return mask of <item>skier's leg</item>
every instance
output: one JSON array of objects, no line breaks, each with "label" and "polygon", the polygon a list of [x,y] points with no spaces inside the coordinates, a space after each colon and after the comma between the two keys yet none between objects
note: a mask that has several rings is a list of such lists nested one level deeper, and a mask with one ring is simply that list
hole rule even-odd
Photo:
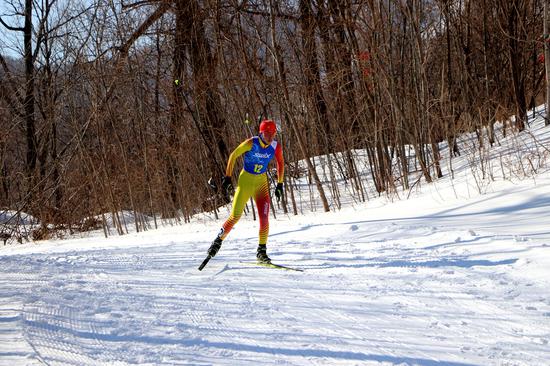
[{"label": "skier's leg", "polygon": [[240,175],[237,187],[234,194],[231,214],[225,222],[210,247],[208,253],[211,257],[215,256],[221,247],[222,243],[233,227],[239,220],[241,216],[247,201],[251,196],[253,188],[253,182],[250,178],[250,174],[242,171]]},{"label": "skier's leg", "polygon": [[270,262],[270,258],[267,256],[266,249],[267,240],[269,232],[269,211],[270,207],[269,190],[266,176],[264,173],[262,181],[258,185],[254,196],[258,212],[260,226],[259,231],[259,244],[257,252],[257,257],[259,261],[266,262]]},{"label": "skier's leg", "polygon": [[250,174],[242,171],[239,177],[238,184],[233,199],[232,210],[230,215],[223,225],[218,236],[221,240],[224,240],[234,226],[239,220],[244,210],[246,203],[251,196],[253,187],[251,178],[252,178]]},{"label": "skier's leg", "polygon": [[269,211],[270,207],[269,190],[267,180],[264,174],[264,179],[258,184],[254,193],[254,198],[256,203],[258,214],[260,227],[259,230],[259,245],[266,245],[269,232]]}]

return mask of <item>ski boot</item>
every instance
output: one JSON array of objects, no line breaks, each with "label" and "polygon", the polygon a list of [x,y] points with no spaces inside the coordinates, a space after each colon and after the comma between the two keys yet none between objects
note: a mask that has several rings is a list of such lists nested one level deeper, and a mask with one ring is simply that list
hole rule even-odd
[{"label": "ski boot", "polygon": [[208,250],[208,255],[212,257],[214,257],[217,253],[221,247],[222,243],[222,239],[218,236],[213,242]]},{"label": "ski boot", "polygon": [[259,245],[257,251],[257,259],[259,263],[271,263],[271,259],[268,256],[266,252],[266,245]]}]

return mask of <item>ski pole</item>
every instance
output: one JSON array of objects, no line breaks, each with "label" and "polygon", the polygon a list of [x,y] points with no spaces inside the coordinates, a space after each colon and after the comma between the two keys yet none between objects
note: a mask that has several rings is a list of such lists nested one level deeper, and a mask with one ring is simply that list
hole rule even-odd
[{"label": "ski pole", "polygon": [[202,263],[198,268],[199,271],[203,271],[202,270],[206,265],[212,257],[211,255],[207,255],[207,256]]}]

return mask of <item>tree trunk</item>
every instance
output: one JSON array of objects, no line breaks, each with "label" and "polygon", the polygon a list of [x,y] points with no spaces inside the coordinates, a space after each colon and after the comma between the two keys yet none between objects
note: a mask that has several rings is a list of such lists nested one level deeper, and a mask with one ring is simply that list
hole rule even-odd
[{"label": "tree trunk", "polygon": [[[209,167],[216,181],[220,181],[225,172],[225,164],[230,152],[225,143],[226,133],[225,129],[226,121],[221,110],[221,103],[217,91],[215,62],[206,35],[197,0],[176,1],[176,41],[174,55],[174,73],[176,79],[183,80],[185,67],[186,53],[187,51],[192,72],[192,85],[194,110],[189,110],[200,135],[209,152]],[[178,111],[184,110],[183,103],[189,108],[187,97],[183,95],[184,91],[183,87],[175,87],[176,108],[174,108],[173,123],[177,125],[182,122]]]},{"label": "tree trunk", "polygon": [[549,114],[550,106],[550,0],[545,0],[544,3],[544,59],[545,65],[546,87],[545,109],[546,113],[545,118],[545,126],[550,126],[550,118]]},{"label": "tree trunk", "polygon": [[37,160],[37,143],[36,138],[35,115],[34,111],[35,107],[35,103],[34,88],[35,84],[34,75],[34,66],[32,48],[32,34],[33,30],[32,19],[32,10],[33,0],[25,0],[25,7],[24,40],[25,85],[24,112],[26,127],[27,157],[26,164],[29,181],[29,190],[32,189],[32,179]]},{"label": "tree trunk", "polygon": [[510,68],[513,84],[513,94],[516,106],[516,126],[519,131],[523,131],[525,127],[525,121],[527,114],[527,108],[525,92],[525,81],[523,75],[524,71],[521,64],[521,59],[522,55],[519,37],[519,29],[520,25],[519,12],[518,5],[516,4],[511,6],[507,15],[508,47],[508,52],[510,64]]},{"label": "tree trunk", "polygon": [[332,142],[330,138],[331,134],[327,105],[322,90],[318,62],[317,60],[315,34],[316,24],[312,12],[310,0],[300,0],[301,23],[305,63],[304,76],[306,80],[306,91],[309,95],[309,99],[312,103],[315,117],[318,121],[317,125],[321,127],[322,142],[323,146],[322,150],[327,154],[332,152]]},{"label": "tree trunk", "polygon": [[[276,39],[274,8],[273,0],[270,0],[270,20],[272,48],[277,73],[281,82],[284,96],[284,101],[287,107],[286,109],[289,110],[290,100],[285,73],[284,66],[281,59],[280,52]],[[311,174],[315,182],[325,212],[329,212],[330,210],[326,196],[320,180],[315,168],[308,155],[301,133],[297,128],[295,120],[291,118],[289,113],[289,121],[292,129],[297,139],[298,144],[308,168],[309,173]]]}]

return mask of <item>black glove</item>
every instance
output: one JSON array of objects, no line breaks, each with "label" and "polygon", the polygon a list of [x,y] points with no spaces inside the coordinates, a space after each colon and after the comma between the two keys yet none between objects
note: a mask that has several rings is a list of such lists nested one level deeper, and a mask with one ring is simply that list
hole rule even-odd
[{"label": "black glove", "polygon": [[283,187],[283,183],[278,183],[275,189],[275,195],[278,203],[283,197],[284,192]]},{"label": "black glove", "polygon": [[224,193],[229,194],[231,194],[233,190],[233,187],[231,177],[225,176],[224,176],[222,180],[222,186]]}]

